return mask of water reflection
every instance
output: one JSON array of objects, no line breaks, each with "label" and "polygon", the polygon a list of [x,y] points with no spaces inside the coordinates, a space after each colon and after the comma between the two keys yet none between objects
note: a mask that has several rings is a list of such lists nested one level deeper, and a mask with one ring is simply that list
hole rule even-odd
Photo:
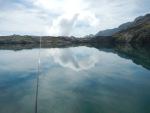
[{"label": "water reflection", "polygon": [[[45,48],[41,49],[41,70],[39,90],[38,105],[38,113],[102,113],[149,113],[150,111],[149,104],[150,106],[150,81],[150,69],[149,71],[150,63],[150,53],[147,49],[127,46],[118,46],[111,48],[105,48],[97,46],[91,47],[79,46],[81,47],[57,48]],[[38,53],[39,49],[30,49],[26,50],[15,51],[7,50],[0,50],[0,113],[34,113],[35,97],[35,78],[37,74]]]},{"label": "water reflection", "polygon": [[[140,112],[149,113],[150,94],[150,90],[149,92],[150,85],[149,81],[150,77],[150,71],[144,68],[140,65],[135,64],[132,60],[123,58],[118,55],[111,52],[103,52],[108,50],[99,51],[98,49],[85,47],[77,47],[75,48],[55,49],[51,49],[43,50],[42,56],[44,57],[42,61],[42,74],[40,78],[40,93],[39,100],[40,104],[39,108],[39,112],[42,113],[42,112],[47,113],[51,112],[56,113],[77,113],[75,112],[82,113],[97,113],[101,112],[106,113],[120,113],[120,112],[124,113],[128,112],[137,113],[142,113]],[[88,63],[94,59],[94,64]],[[86,65],[80,65],[84,63]]]},{"label": "water reflection", "polygon": [[33,113],[34,111],[34,99],[35,93],[34,95],[35,89],[35,78],[37,71],[37,58],[38,50],[31,50],[27,51],[27,50],[18,51],[0,50],[0,113]]},{"label": "water reflection", "polygon": [[50,61],[52,58],[53,60],[56,64],[58,64],[63,67],[66,67],[72,69],[76,71],[87,70],[95,66],[99,59],[99,51],[93,48],[82,47],[82,49],[77,47],[73,47],[75,48],[58,49],[59,48],[55,49],[50,49],[46,51],[50,58],[51,57]]}]

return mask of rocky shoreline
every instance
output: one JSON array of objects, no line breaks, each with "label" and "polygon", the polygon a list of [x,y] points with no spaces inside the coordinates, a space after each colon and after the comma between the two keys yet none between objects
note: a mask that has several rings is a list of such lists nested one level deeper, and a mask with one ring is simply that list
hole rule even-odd
[{"label": "rocky shoreline", "polygon": [[113,38],[114,37],[104,37],[106,36],[99,37],[85,38],[69,37],[65,37],[61,36],[63,37],[59,36],[61,37],[45,36],[24,36],[16,35],[12,35],[10,36],[0,36],[0,44],[39,44],[40,42],[40,37],[41,39],[41,43],[45,44],[48,45],[46,44],[59,45],[57,46],[62,45],[67,45],[87,43],[108,43],[112,42]]}]

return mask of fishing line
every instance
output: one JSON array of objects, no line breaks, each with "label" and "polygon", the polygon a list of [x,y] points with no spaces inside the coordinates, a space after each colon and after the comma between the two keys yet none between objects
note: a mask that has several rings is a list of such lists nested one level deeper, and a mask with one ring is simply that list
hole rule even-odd
[{"label": "fishing line", "polygon": [[38,60],[38,71],[36,81],[36,91],[35,104],[35,113],[39,112],[38,111],[38,100],[39,86],[39,81],[40,69],[40,65],[41,61],[40,58],[41,54],[40,56],[41,52],[41,45],[42,37],[40,37],[40,43],[39,47]]}]

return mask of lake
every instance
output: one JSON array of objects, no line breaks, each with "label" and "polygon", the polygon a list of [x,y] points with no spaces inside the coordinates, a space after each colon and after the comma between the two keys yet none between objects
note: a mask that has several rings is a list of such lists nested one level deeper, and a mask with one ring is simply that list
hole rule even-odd
[{"label": "lake", "polygon": [[[36,84],[37,86],[37,76],[39,76],[38,101],[38,113],[150,113],[150,53],[149,49],[128,46],[108,47],[107,48],[94,46],[76,46],[78,47],[44,48],[39,49],[37,48],[20,49],[10,48],[2,48],[1,46],[0,53],[0,113],[35,113]],[[40,56],[40,62],[38,61]]]}]

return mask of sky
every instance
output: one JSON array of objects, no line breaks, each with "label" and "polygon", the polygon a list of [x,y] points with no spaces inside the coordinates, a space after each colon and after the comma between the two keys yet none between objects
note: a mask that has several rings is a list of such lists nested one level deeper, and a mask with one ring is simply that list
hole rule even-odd
[{"label": "sky", "polygon": [[150,0],[0,0],[0,35],[10,35],[14,34],[25,35],[39,35],[44,36],[42,35],[61,36],[59,35],[68,36],[76,36],[80,37],[91,34],[96,34],[98,31],[117,27],[121,24],[129,21],[133,21],[136,17],[144,15],[148,13],[150,13]]}]

